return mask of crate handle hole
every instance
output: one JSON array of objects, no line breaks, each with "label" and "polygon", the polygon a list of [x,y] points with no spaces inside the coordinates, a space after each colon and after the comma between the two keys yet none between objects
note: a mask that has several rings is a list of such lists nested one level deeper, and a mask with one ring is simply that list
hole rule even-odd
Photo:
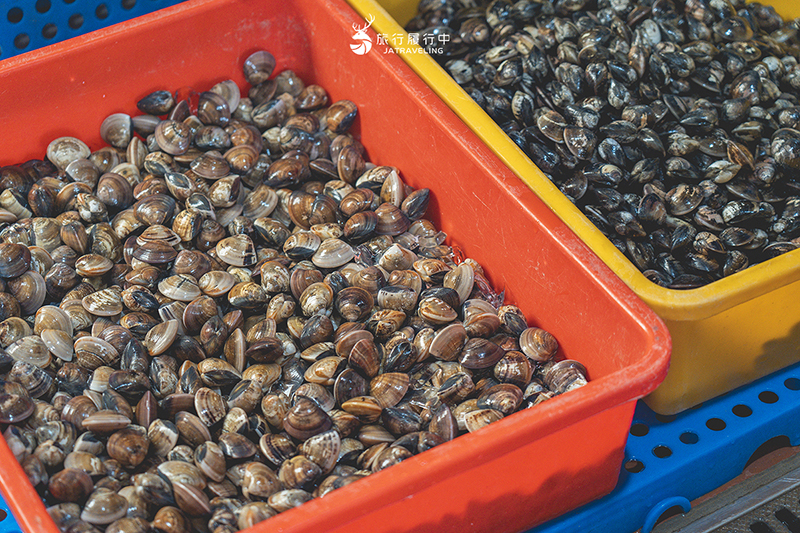
[{"label": "crate handle hole", "polygon": [[679,496],[673,496],[660,501],[649,510],[644,520],[641,530],[642,533],[651,533],[654,527],[658,524],[674,516],[684,513],[688,513],[691,509],[691,503],[685,497]]},{"label": "crate handle hole", "polygon": [[745,469],[758,459],[762,458],[771,453],[782,448],[786,448],[792,446],[789,437],[784,435],[779,435],[768,440],[763,443],[753,452],[745,465]]},{"label": "crate handle hole", "polygon": [[752,415],[752,410],[749,406],[742,404],[738,404],[732,408],[732,413],[737,416],[741,418],[746,418]]},{"label": "crate handle hole", "polygon": [[23,10],[18,7],[14,7],[8,10],[7,17],[8,21],[13,24],[18,23],[22,20],[23,16]]},{"label": "crate handle hole", "polygon": [[711,418],[706,421],[706,425],[710,430],[715,431],[721,431],[725,429],[726,425],[725,421],[719,418]]},{"label": "crate handle hole", "polygon": [[642,423],[633,423],[630,429],[630,434],[634,436],[641,437],[646,436],[649,432],[649,428],[646,424]]},{"label": "crate handle hole", "polygon": [[631,459],[626,461],[624,465],[625,470],[631,473],[638,473],[642,471],[645,467],[644,463],[636,459]]},{"label": "crate handle hole", "polygon": [[682,443],[692,445],[690,444],[695,444],[699,442],[699,438],[697,434],[693,432],[686,431],[680,435],[679,439]]}]

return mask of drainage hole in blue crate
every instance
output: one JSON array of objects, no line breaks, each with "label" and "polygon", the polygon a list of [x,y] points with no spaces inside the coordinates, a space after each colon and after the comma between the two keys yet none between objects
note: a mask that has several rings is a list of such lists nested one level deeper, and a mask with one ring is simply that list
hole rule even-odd
[{"label": "drainage hole in blue crate", "polygon": [[752,413],[752,409],[748,406],[743,404],[738,404],[732,408],[732,413],[738,417],[743,418],[749,417]]},{"label": "drainage hole in blue crate", "polygon": [[699,442],[699,438],[697,434],[693,432],[688,431],[683,433],[679,437],[679,439],[682,443],[692,445],[690,444],[695,444]]},{"label": "drainage hole in blue crate", "polygon": [[84,22],[84,19],[81,13],[77,13],[70,16],[68,20],[68,24],[71,29],[75,30],[80,29]]},{"label": "drainage hole in blue crate", "polygon": [[21,50],[26,48],[30,43],[30,38],[26,33],[22,33],[17,35],[14,39],[14,46]]},{"label": "drainage hole in blue crate", "polygon": [[98,19],[102,20],[106,19],[109,15],[109,11],[107,6],[105,5],[107,4],[99,4],[96,9],[95,11],[95,15]]},{"label": "drainage hole in blue crate", "polygon": [[123,8],[124,9],[129,10],[136,6],[136,0],[122,0],[121,4]]},{"label": "drainage hole in blue crate", "polygon": [[788,389],[793,391],[797,391],[800,390],[800,379],[792,377],[793,378],[789,378],[784,381],[784,386]]},{"label": "drainage hole in blue crate", "polygon": [[777,402],[779,398],[777,394],[771,391],[762,391],[758,396],[759,400],[764,403],[768,404],[772,404]]},{"label": "drainage hole in blue crate", "polygon": [[630,430],[630,434],[637,437],[641,437],[646,436],[649,432],[649,428],[646,424],[642,423],[632,423]]},{"label": "drainage hole in blue crate", "polygon": [[654,447],[652,451],[653,455],[659,458],[669,458],[672,454],[672,450],[667,446],[663,445],[659,445]]},{"label": "drainage hole in blue crate", "polygon": [[7,13],[7,20],[13,24],[18,23],[22,20],[23,14],[23,10],[18,7],[12,7]]},{"label": "drainage hole in blue crate", "polygon": [[711,418],[706,421],[706,426],[713,431],[721,431],[726,428],[726,424],[723,419],[715,418]]},{"label": "drainage hole in blue crate", "polygon": [[642,471],[645,467],[644,463],[636,459],[630,459],[624,463],[624,467],[627,472],[632,473],[638,473]]},{"label": "drainage hole in blue crate", "polygon": [[35,8],[37,12],[42,14],[46,13],[50,10],[51,6],[50,0],[37,0],[35,4]]},{"label": "drainage hole in blue crate", "polygon": [[51,39],[55,37],[57,33],[57,26],[52,23],[48,23],[43,27],[42,32],[42,36],[46,39]]},{"label": "drainage hole in blue crate", "polygon": [[75,2],[75,0],[63,0],[65,4],[71,4]]},{"label": "drainage hole in blue crate", "polygon": [[0,521],[3,521],[8,516],[7,512],[1,509],[0,510]]}]

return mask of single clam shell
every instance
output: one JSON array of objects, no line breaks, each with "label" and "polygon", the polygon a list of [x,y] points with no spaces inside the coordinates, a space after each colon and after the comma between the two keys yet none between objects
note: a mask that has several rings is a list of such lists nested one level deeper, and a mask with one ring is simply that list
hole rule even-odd
[{"label": "single clam shell", "polygon": [[523,352],[532,360],[536,362],[544,362],[553,358],[557,352],[558,348],[558,343],[554,336],[548,332],[540,328],[531,327],[524,330],[520,336],[520,346]]},{"label": "single clam shell", "polygon": [[46,368],[50,363],[51,359],[48,347],[40,337],[32,335],[18,340],[6,348],[6,352],[16,361],[23,361],[41,368]]},{"label": "single clam shell", "polygon": [[20,276],[13,279],[8,280],[7,285],[10,293],[15,297],[19,304],[22,314],[27,316],[32,314],[43,305],[47,293],[46,284],[44,278],[37,272],[30,270]]},{"label": "single clam shell", "polygon": [[79,275],[86,277],[92,277],[101,276],[110,271],[113,266],[112,261],[105,257],[95,254],[88,254],[80,257],[76,260],[74,268]]},{"label": "single clam shell", "polygon": [[6,348],[13,343],[22,338],[31,335],[33,332],[27,322],[23,319],[19,317],[10,317],[0,323],[0,348]]},{"label": "single clam shell", "polygon": [[165,477],[171,482],[177,482],[196,487],[202,490],[206,487],[207,483],[204,475],[194,464],[190,462],[170,460],[158,465],[157,469],[160,474]]},{"label": "single clam shell", "polygon": [[216,249],[219,259],[230,265],[241,267],[250,266],[256,263],[255,248],[251,239],[245,235],[234,235],[234,236],[223,239],[217,243]]},{"label": "single clam shell", "polygon": [[63,309],[51,305],[40,307],[36,314],[34,324],[34,333],[38,334],[47,329],[54,329],[64,331],[71,338],[73,330],[72,322],[68,314]]},{"label": "single clam shell", "polygon": [[338,268],[348,263],[354,258],[355,254],[353,247],[339,239],[333,238],[322,241],[319,247],[312,257],[312,262],[317,266],[321,268]]},{"label": "single clam shell", "polygon": [[144,461],[150,444],[146,430],[140,426],[131,426],[125,429],[121,429],[112,434],[108,441],[106,448],[109,455],[114,459],[127,468],[135,468]]},{"label": "single clam shell", "polygon": [[0,277],[5,278],[14,278],[23,274],[29,269],[31,260],[31,255],[27,247],[21,244],[5,242],[0,244]]},{"label": "single clam shell", "polygon": [[167,243],[162,241],[150,241],[132,251],[132,256],[143,263],[154,264],[154,265],[168,263],[174,260],[177,255],[177,251]]},{"label": "single clam shell", "polygon": [[316,435],[309,438],[301,444],[299,449],[300,453],[318,465],[322,471],[323,475],[330,473],[338,461],[341,447],[341,438],[337,430],[330,430]]},{"label": "single clam shell", "polygon": [[206,387],[202,387],[195,393],[194,400],[195,409],[200,419],[209,427],[224,419],[227,411],[227,406],[221,395],[214,391]]},{"label": "single clam shell", "polygon": [[85,504],[81,513],[81,520],[90,524],[97,525],[102,525],[109,524],[125,516],[128,508],[128,502],[126,498],[108,489],[96,489],[90,496]]},{"label": "single clam shell", "polygon": [[120,314],[123,309],[121,290],[118,286],[114,286],[92,293],[84,297],[81,302],[85,310],[94,315],[101,316],[114,316]]},{"label": "single clam shell", "polygon": [[112,366],[119,361],[120,356],[116,349],[109,343],[99,338],[88,336],[83,336],[74,341],[74,350],[77,363],[81,366],[92,371],[101,366]]},{"label": "single clam shell", "polygon": [[254,86],[266,81],[272,74],[276,65],[276,61],[273,55],[269,52],[263,50],[259,50],[247,57],[244,62],[243,69],[245,77],[250,84]]},{"label": "single clam shell", "polygon": [[144,344],[151,356],[157,356],[163,354],[172,344],[175,340],[178,334],[178,320],[174,319],[161,323],[149,330],[146,335],[144,340]]},{"label": "single clam shell", "polygon": [[111,146],[121,149],[126,149],[131,140],[133,132],[133,126],[129,115],[122,113],[114,113],[105,118],[100,127],[100,134],[102,139]]},{"label": "single clam shell", "polygon": [[167,278],[158,283],[158,288],[160,293],[171,299],[185,302],[189,302],[201,295],[201,291],[195,278],[186,274],[178,274]]},{"label": "single clam shell", "polygon": [[51,141],[47,148],[47,159],[60,169],[63,170],[73,161],[80,159],[86,159],[91,155],[91,151],[87,145],[82,141],[73,137],[61,137]]},{"label": "single clam shell", "polygon": [[26,419],[34,412],[35,406],[27,390],[21,384],[10,381],[0,380],[0,422],[7,423],[15,423]]},{"label": "single clam shell", "polygon": [[194,452],[194,461],[196,466],[207,476],[214,481],[221,482],[225,479],[226,465],[226,461],[223,453],[219,445],[213,442],[207,442],[200,445]]}]

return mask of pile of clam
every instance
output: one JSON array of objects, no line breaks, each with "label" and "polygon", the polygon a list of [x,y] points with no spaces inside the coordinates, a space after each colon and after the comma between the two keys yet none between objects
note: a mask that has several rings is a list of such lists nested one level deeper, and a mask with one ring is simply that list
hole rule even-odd
[{"label": "pile of clam", "polygon": [[79,138],[59,137],[48,146],[46,159],[0,168],[0,417],[6,441],[62,531],[225,533],[243,529],[504,417],[586,384],[585,369],[576,361],[557,359],[558,343],[550,333],[529,325],[518,307],[504,304],[474,260],[459,259],[433,224],[424,218],[430,191],[405,186],[396,168],[368,163],[363,146],[347,132],[358,114],[354,102],[331,102],[322,86],[307,85],[288,69],[272,77],[276,59],[264,51],[247,58],[243,70],[252,87],[244,98],[233,81],[223,81],[204,93],[155,91],[137,103],[142,115],[115,114],[102,121],[101,136],[110,145],[92,152]]},{"label": "pile of clam", "polygon": [[653,282],[676,290],[698,287],[800,247],[800,79],[798,21],[785,22],[772,7],[738,0],[529,0],[509,1],[421,0],[419,14],[408,25],[433,56],[552,181]]}]

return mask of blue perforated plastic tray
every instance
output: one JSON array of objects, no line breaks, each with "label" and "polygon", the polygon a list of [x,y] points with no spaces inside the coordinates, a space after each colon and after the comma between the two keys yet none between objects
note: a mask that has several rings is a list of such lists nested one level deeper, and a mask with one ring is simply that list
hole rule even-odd
[{"label": "blue perforated plastic tray", "polygon": [[1,495],[0,496],[0,533],[21,533],[21,530],[16,520]]},{"label": "blue perforated plastic tray", "polygon": [[642,402],[638,403],[626,448],[626,458],[617,487],[611,494],[532,530],[528,533],[631,533],[641,528],[642,533],[649,533],[664,512],[676,506],[688,512],[691,501],[726,483],[741,473],[753,453],[768,440],[783,436],[793,445],[800,445],[800,363],[678,415],[666,417],[654,413]]},{"label": "blue perforated plastic tray", "polygon": [[39,48],[102,28],[179,3],[183,0],[0,0],[0,60]]}]

